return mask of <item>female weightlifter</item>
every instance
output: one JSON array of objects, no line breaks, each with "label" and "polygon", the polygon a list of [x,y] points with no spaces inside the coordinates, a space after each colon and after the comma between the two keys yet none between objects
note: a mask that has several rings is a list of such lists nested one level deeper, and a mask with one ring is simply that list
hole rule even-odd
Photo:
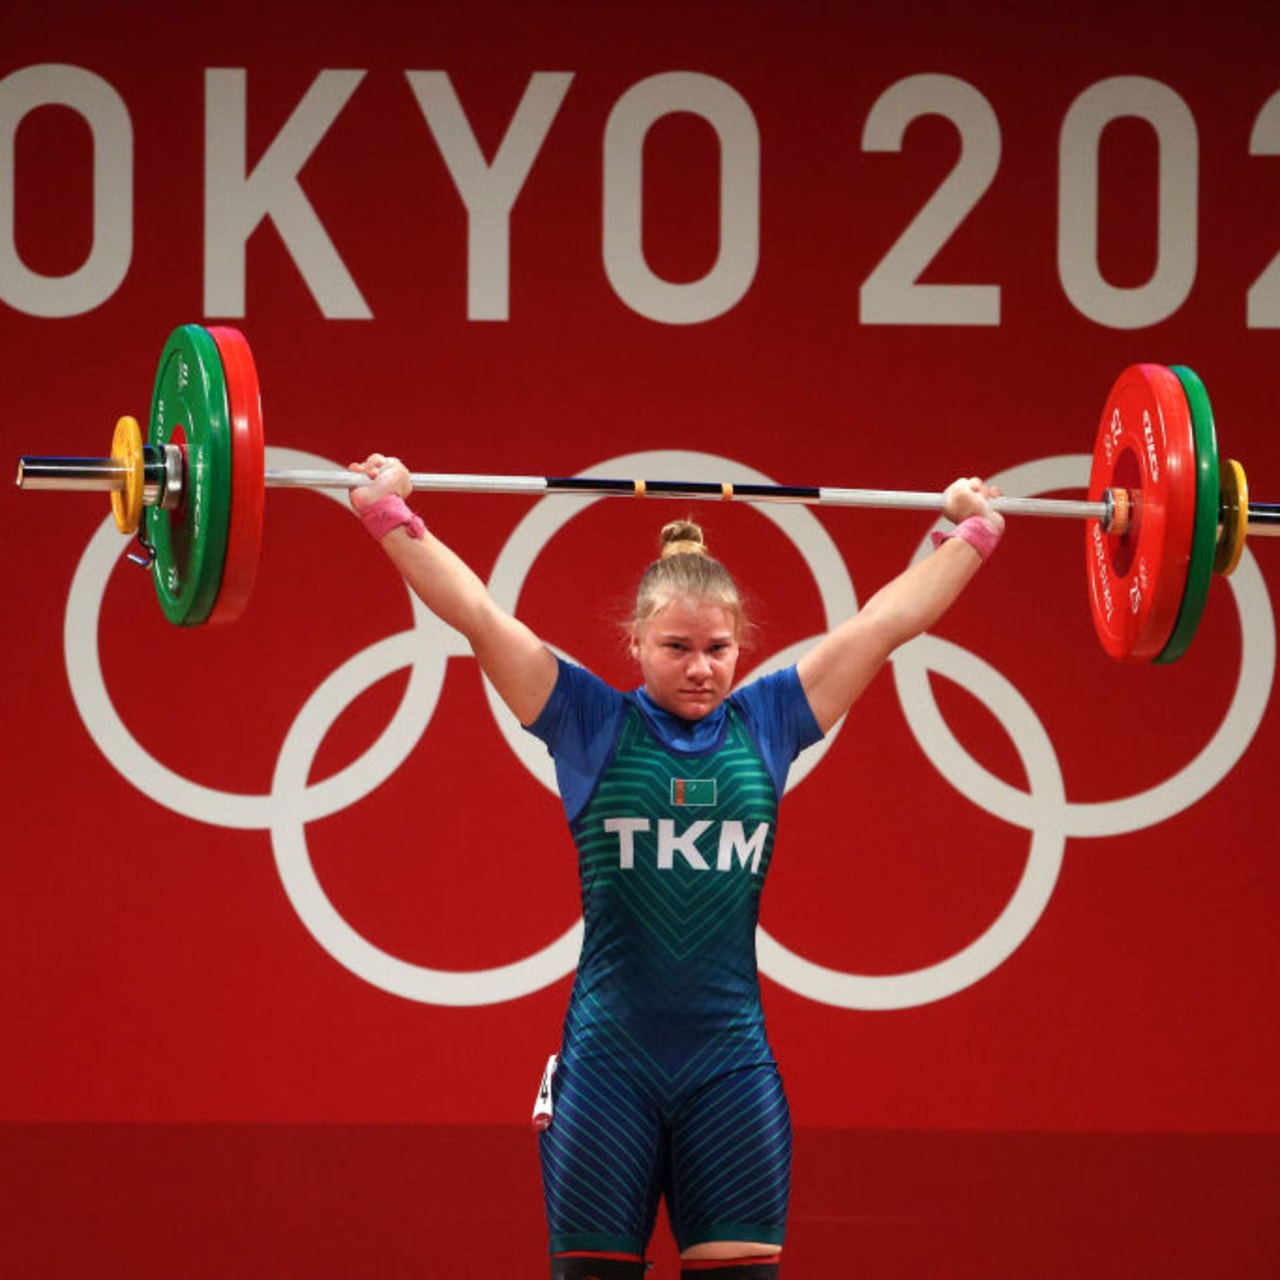
[{"label": "female weightlifter", "polygon": [[641,674],[639,688],[625,694],[556,655],[526,626],[498,605],[478,576],[410,511],[411,475],[399,460],[375,454],[351,468],[372,478],[350,494],[354,508],[413,590],[434,613],[466,637],[489,680],[522,724],[548,746],[578,854],[584,905],[584,941],[539,1138],[553,1280],[640,1280],[659,1202],[664,1197],[686,1277],[775,1280],[781,1255],[789,1196],[791,1128],[781,1081],[764,1029],[754,948],[759,896],[772,852],[777,806],[791,761],[845,714],[895,648],[937,622],[1000,540],[1004,520],[987,502],[996,493],[976,479],[957,480],[946,491],[943,511],[957,527],[789,668],[732,689],[745,620],[736,585],[689,521],[665,527],[661,556],[643,572],[629,641]]}]

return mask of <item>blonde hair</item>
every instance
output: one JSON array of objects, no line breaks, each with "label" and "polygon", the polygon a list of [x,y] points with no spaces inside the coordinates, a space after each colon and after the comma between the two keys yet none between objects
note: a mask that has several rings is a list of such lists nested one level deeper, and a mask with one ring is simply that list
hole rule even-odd
[{"label": "blonde hair", "polygon": [[690,598],[709,601],[724,608],[734,620],[735,639],[742,641],[749,627],[740,593],[732,577],[722,564],[710,555],[701,527],[693,521],[687,519],[669,522],[661,529],[659,557],[648,566],[641,578],[637,592],[631,627],[632,634],[636,636],[652,616],[675,599]]}]

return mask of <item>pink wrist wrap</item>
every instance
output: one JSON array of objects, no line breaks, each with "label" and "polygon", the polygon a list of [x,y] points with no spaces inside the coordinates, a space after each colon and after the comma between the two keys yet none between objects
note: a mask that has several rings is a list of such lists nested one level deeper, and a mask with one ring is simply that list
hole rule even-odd
[{"label": "pink wrist wrap", "polygon": [[424,536],[426,528],[421,518],[411,511],[403,499],[396,495],[388,495],[372,503],[360,510],[359,516],[366,530],[380,543],[394,529],[405,526],[410,537],[419,538]]},{"label": "pink wrist wrap", "polygon": [[930,536],[935,549],[947,540],[954,537],[966,542],[976,550],[985,563],[1000,541],[1002,531],[994,527],[982,516],[972,516],[965,519],[950,532],[936,531]]}]

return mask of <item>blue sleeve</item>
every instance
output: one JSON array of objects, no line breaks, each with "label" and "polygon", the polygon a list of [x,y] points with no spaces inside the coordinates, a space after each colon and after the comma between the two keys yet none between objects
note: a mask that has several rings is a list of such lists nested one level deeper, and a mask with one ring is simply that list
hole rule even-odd
[{"label": "blue sleeve", "polygon": [[769,770],[779,798],[783,793],[790,765],[802,750],[820,740],[824,735],[814,716],[795,667],[792,665],[748,683],[732,695],[730,701],[744,718]]},{"label": "blue sleeve", "polygon": [[624,717],[624,699],[621,693],[585,669],[561,659],[556,684],[543,710],[527,730],[545,744],[554,761],[558,787],[567,816],[571,822],[586,804],[616,745]]}]

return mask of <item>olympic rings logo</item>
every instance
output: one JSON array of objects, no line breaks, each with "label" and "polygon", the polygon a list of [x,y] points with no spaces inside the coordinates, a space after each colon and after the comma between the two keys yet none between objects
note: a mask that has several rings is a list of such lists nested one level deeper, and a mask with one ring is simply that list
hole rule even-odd
[{"label": "olympic rings logo", "polygon": [[[105,586],[123,548],[110,517],[90,540],[72,581],[64,624],[64,653],[73,698],[86,728],[105,757],[137,789],[174,812],[214,826],[269,831],[282,886],[304,926],[335,960],[372,986],[408,1000],[443,1006],[476,1006],[520,999],[562,979],[576,967],[582,932],[581,920],[541,949],[516,961],[485,970],[445,971],[408,963],[384,951],[352,928],[326,894],[310,862],[305,826],[360,802],[396,771],[415,748],[434,715],[450,657],[471,657],[464,640],[435,619],[410,593],[413,625],[358,652],[323,681],[299,712],[284,740],[268,794],[242,794],[209,788],[173,772],[146,751],[121,720],[107,692],[95,640]],[[1055,888],[1068,839],[1122,834],[1161,822],[1200,801],[1229,773],[1252,741],[1267,703],[1276,665],[1274,621],[1264,580],[1248,549],[1230,580],[1242,633],[1240,674],[1230,706],[1212,737],[1190,763],[1158,785],[1118,800],[1076,804],[1068,799],[1054,746],[1032,708],[1012,684],[973,653],[933,636],[920,636],[892,658],[893,678],[909,726],[937,771],[975,805],[1030,834],[1027,861],[1019,883],[999,915],[975,941],[938,963],[903,973],[869,976],[818,966],[759,929],[760,971],[797,994],[834,1007],[863,1010],[903,1009],[942,1000],[982,980],[1011,956],[1033,931]],[[990,773],[966,751],[946,723],[929,687],[931,671],[955,681],[991,709],[1012,740],[1029,784],[1024,792]],[[377,740],[338,773],[314,783],[307,781],[320,744],[341,713],[379,680],[407,667],[410,674],[401,701]],[[758,509],[790,538],[813,573],[829,627],[858,608],[852,581],[836,545],[807,506],[761,505]],[[599,498],[554,495],[536,503],[512,532],[492,571],[489,586],[499,602],[513,611],[533,562],[558,530]],[[769,478],[729,459],[701,453],[661,451],[622,456],[599,464],[599,474],[674,474],[703,479],[772,483]],[[1009,492],[1035,494],[1081,486],[1090,464],[1085,454],[1034,461],[990,478]],[[542,745],[525,733],[486,683],[492,713],[509,747],[535,780],[554,792],[554,768]],[[267,465],[280,468],[330,468],[336,464],[314,455],[272,447]],[[795,762],[788,790],[815,770],[840,730],[839,726]],[[779,651],[756,670],[761,674],[793,662],[816,636]],[[914,553],[917,559],[929,550],[927,533]],[[345,505],[346,494],[325,494]]]}]

